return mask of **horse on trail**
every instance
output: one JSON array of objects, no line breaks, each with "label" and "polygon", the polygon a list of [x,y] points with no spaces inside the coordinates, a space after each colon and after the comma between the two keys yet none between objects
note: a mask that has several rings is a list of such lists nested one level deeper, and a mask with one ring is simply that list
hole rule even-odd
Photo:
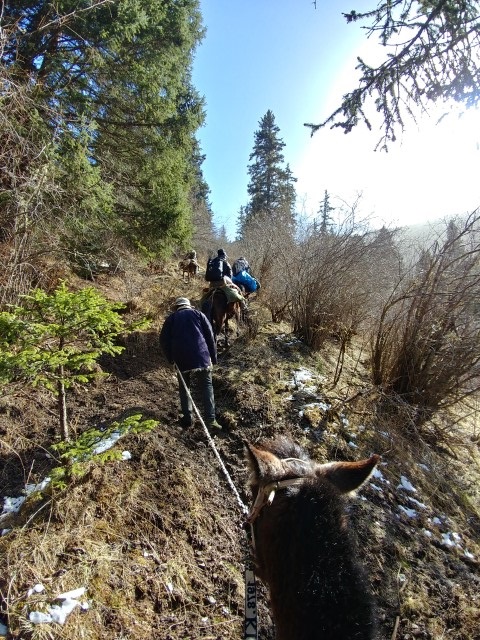
[{"label": "horse on trail", "polygon": [[229,327],[228,323],[230,319],[235,318],[237,323],[237,336],[238,334],[238,326],[241,321],[242,317],[240,305],[238,302],[228,302],[226,294],[219,289],[213,289],[212,292],[203,303],[201,310],[210,320],[213,330],[215,338],[217,341],[223,327],[225,340],[225,346],[229,347],[228,338]]},{"label": "horse on trail", "polygon": [[179,262],[179,268],[182,272],[182,277],[185,282],[185,275],[187,275],[187,281],[189,282],[191,278],[195,278],[198,273],[199,267],[198,263],[193,259],[186,259]]},{"label": "horse on trail", "polygon": [[320,464],[310,460],[303,449],[285,436],[281,436],[257,446],[245,443],[247,460],[251,473],[249,482],[255,500],[246,520],[251,524],[257,575],[268,585],[277,640],[374,640],[375,626],[372,603],[364,573],[357,562],[355,544],[347,526],[343,495],[353,491],[366,481],[380,459],[378,455],[356,462],[335,462]]}]

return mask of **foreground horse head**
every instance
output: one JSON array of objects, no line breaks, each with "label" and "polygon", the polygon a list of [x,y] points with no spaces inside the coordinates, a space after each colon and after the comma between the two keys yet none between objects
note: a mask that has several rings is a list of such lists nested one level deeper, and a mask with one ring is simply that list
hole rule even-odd
[{"label": "foreground horse head", "polygon": [[257,574],[269,587],[277,640],[373,640],[374,634],[373,608],[364,574],[357,562],[354,543],[347,526],[342,494],[350,493],[364,483],[379,461],[379,455],[357,462],[336,462],[321,464],[312,461],[300,447],[285,437],[257,446],[246,443],[246,454],[251,473],[250,484],[255,500],[248,517],[253,529]]}]

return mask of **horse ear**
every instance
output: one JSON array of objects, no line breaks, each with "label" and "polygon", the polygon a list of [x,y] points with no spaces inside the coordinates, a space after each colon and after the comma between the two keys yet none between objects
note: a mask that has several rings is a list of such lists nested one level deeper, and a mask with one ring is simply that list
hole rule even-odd
[{"label": "horse ear", "polygon": [[270,478],[274,476],[276,471],[281,467],[281,462],[277,456],[270,452],[256,447],[245,441],[246,459],[251,472],[250,481],[251,484],[256,484],[266,477]]},{"label": "horse ear", "polygon": [[369,477],[380,460],[380,456],[376,455],[372,455],[369,459],[366,459],[355,462],[333,462],[321,465],[317,469],[317,473],[321,474],[340,490],[341,493],[347,493],[353,491],[361,486]]}]

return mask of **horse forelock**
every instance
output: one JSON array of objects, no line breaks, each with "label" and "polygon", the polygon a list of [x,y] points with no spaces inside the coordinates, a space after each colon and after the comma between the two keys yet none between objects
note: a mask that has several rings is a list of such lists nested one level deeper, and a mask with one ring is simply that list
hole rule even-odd
[{"label": "horse forelock", "polygon": [[278,436],[273,440],[261,442],[255,449],[256,455],[256,464],[250,462],[250,468],[251,472],[249,484],[252,486],[259,484],[264,485],[270,482],[287,479],[300,478],[315,477],[316,463],[310,460],[304,449],[285,436]]}]

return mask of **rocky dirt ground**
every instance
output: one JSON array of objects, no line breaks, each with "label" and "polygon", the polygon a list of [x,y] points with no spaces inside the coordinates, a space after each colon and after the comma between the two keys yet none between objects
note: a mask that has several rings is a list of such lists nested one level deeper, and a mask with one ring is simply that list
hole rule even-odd
[{"label": "rocky dirt ground", "polygon": [[[177,382],[158,347],[157,331],[177,294],[199,299],[203,282],[185,283],[173,269],[160,274],[128,274],[95,283],[109,299],[128,302],[132,314],[148,314],[152,319],[151,329],[129,337],[123,355],[100,363],[107,376],[93,386],[72,391],[68,399],[72,429],[78,433],[89,427],[107,425],[135,412],[159,421],[153,432],[123,437],[114,447],[130,452],[132,458],[91,465],[88,474],[63,490],[30,498],[20,510],[0,526],[11,529],[0,538],[0,626],[9,639],[197,640],[231,640],[242,637],[244,606],[244,568],[250,557],[243,513],[200,424],[186,430],[179,427]],[[433,439],[406,429],[406,425],[380,414],[375,390],[369,386],[366,351],[359,342],[349,348],[339,383],[331,388],[339,350],[334,342],[321,353],[313,354],[291,334],[287,325],[271,323],[260,299],[251,302],[254,329],[240,334],[229,350],[222,351],[213,378],[221,431],[212,435],[215,446],[243,502],[250,504],[242,443],[287,432],[319,460],[358,459],[376,452],[382,456],[380,470],[350,503],[349,515],[359,541],[359,552],[377,601],[380,640],[432,639],[473,640],[480,638],[480,538],[478,441],[472,425],[457,425],[455,438],[438,439],[439,419]],[[21,394],[0,396],[0,496],[20,496],[27,483],[39,483],[56,463],[49,448],[58,433],[54,399],[43,393],[24,390]],[[34,624],[28,619],[31,611],[43,611],[60,593],[85,586],[84,607],[76,607],[64,624]],[[259,639],[274,640],[266,590],[259,584]],[[43,592],[31,591],[36,584],[43,584]]]}]

